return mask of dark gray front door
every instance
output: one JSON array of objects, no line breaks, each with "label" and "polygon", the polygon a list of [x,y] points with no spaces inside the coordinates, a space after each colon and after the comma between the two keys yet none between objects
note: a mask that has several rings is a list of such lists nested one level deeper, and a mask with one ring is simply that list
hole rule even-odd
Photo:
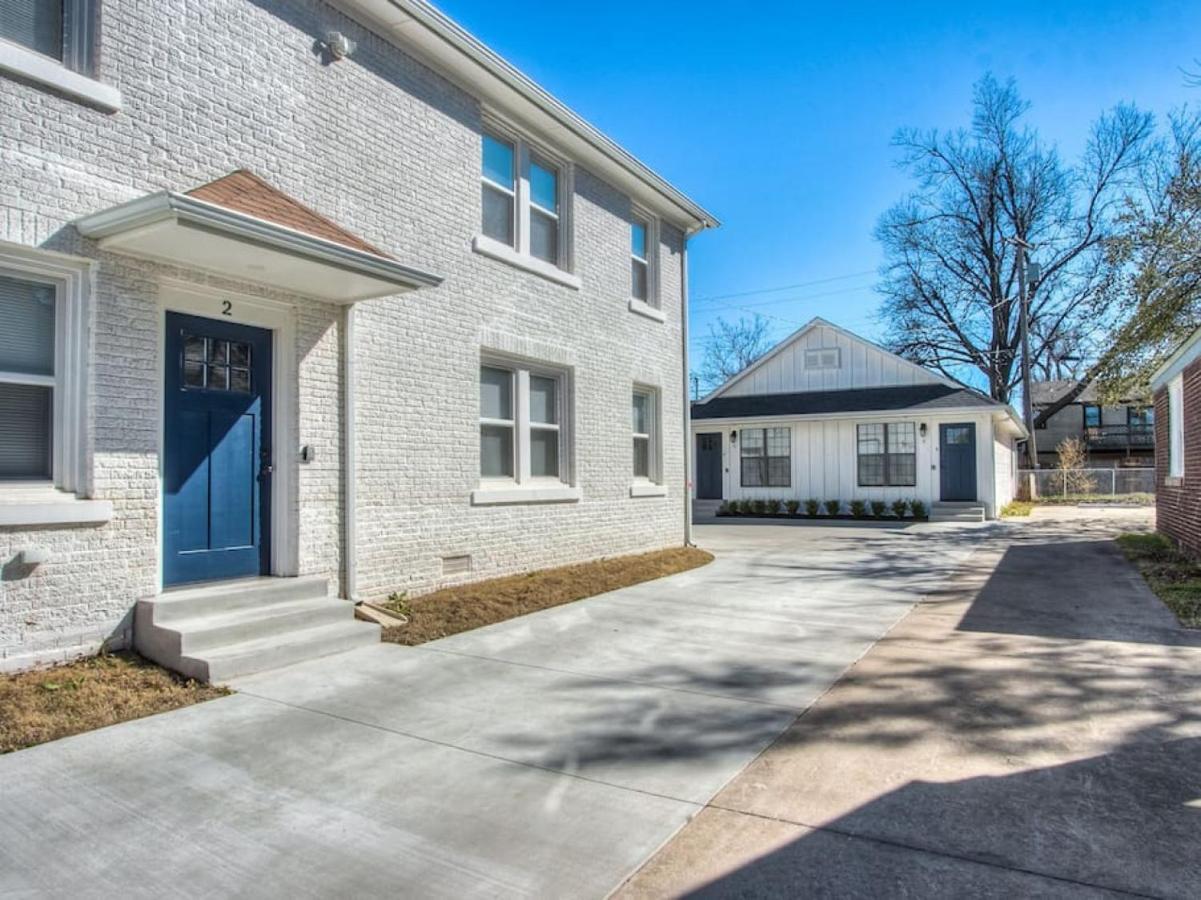
[{"label": "dark gray front door", "polygon": [[698,499],[722,499],[722,434],[718,432],[697,434],[696,462],[697,492]]},{"label": "dark gray front door", "polygon": [[941,487],[940,498],[944,501],[976,501],[976,448],[975,427],[974,423],[940,424],[940,461]]}]

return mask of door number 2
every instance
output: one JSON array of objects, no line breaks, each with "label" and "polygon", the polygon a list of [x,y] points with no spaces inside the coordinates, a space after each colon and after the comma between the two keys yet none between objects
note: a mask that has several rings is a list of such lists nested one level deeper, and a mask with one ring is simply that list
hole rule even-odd
[{"label": "door number 2", "polygon": [[232,304],[230,300],[223,300],[221,309],[222,315],[227,316],[232,316]]}]

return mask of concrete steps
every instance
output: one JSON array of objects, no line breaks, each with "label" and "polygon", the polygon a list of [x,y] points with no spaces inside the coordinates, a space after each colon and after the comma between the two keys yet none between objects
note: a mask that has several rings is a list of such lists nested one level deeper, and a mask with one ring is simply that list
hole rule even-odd
[{"label": "concrete steps", "polygon": [[935,502],[931,508],[929,522],[986,522],[986,511],[983,505],[971,502]]},{"label": "concrete steps", "polygon": [[316,577],[292,578],[251,578],[171,591],[138,602],[135,611],[134,644],[139,653],[172,670],[201,681],[216,682],[379,642],[380,627],[355,620],[352,603],[329,597],[327,579]]},{"label": "concrete steps", "polygon": [[694,520],[711,518],[715,516],[723,501],[719,499],[693,499],[692,504],[692,512]]}]

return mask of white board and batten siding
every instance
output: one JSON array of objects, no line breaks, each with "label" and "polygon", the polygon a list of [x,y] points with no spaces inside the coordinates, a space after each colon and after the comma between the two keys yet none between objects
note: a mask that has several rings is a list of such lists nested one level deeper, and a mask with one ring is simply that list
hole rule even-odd
[{"label": "white board and batten siding", "polygon": [[[946,383],[944,379],[832,325],[814,322],[787,340],[735,381],[716,391],[714,396],[737,396]],[[837,365],[822,365],[830,358],[821,351],[837,351]]]},{"label": "white board and batten siding", "polygon": [[[840,500],[845,505],[854,500],[922,500],[928,507],[939,499],[940,486],[938,464],[939,425],[971,422],[976,428],[977,499],[990,517],[1012,497],[1011,489],[994,480],[994,473],[1011,472],[1012,452],[1006,454],[1002,440],[993,441],[993,422],[989,413],[933,415],[904,414],[889,416],[868,413],[861,416],[788,421],[770,420],[703,420],[693,423],[693,433],[722,432],[723,498],[732,500],[755,499]],[[916,485],[877,487],[858,485],[857,424],[912,421],[917,429]],[[730,441],[730,431],[761,427],[787,427],[791,437],[791,475],[789,487],[742,487],[740,443]],[[927,425],[926,435],[920,435],[920,425]]]}]

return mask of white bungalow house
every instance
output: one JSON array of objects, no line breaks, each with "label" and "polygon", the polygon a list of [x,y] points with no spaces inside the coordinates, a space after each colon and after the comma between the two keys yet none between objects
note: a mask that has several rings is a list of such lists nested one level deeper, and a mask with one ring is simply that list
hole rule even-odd
[{"label": "white bungalow house", "polygon": [[769,499],[865,500],[920,499],[937,514],[949,508],[959,517],[993,518],[1012,499],[1016,480],[1015,442],[1026,433],[1013,409],[959,383],[932,372],[817,317],[692,407],[691,418],[695,455],[694,493],[700,507],[718,500]]}]

